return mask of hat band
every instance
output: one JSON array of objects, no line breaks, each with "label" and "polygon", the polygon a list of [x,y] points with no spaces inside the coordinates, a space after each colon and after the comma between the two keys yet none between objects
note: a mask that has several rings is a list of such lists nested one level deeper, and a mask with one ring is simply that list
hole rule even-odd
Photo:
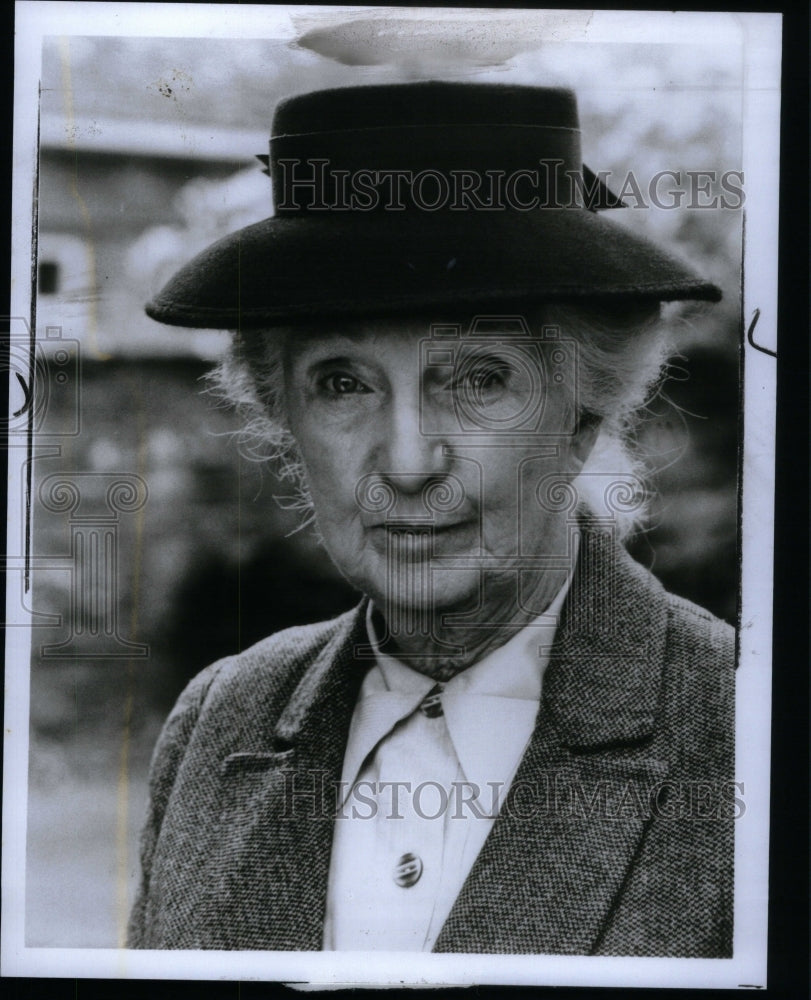
[{"label": "hat band", "polygon": [[583,207],[589,192],[584,191],[579,130],[547,126],[515,125],[436,125],[362,129],[275,136],[270,141],[270,165],[276,215],[395,211],[528,211],[538,208]]}]

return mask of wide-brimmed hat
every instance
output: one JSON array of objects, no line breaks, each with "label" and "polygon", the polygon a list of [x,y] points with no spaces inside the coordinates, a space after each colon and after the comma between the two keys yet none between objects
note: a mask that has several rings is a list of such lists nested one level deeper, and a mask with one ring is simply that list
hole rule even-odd
[{"label": "wide-brimmed hat", "polygon": [[267,162],[272,184],[274,215],[220,239],[185,265],[146,307],[148,315],[162,322],[186,327],[247,328],[328,317],[425,311],[435,306],[480,307],[543,300],[624,299],[646,300],[721,299],[720,290],[673,256],[605,215],[622,204],[583,163],[576,99],[570,90],[493,84],[424,82],[318,91],[281,102],[275,113]]}]

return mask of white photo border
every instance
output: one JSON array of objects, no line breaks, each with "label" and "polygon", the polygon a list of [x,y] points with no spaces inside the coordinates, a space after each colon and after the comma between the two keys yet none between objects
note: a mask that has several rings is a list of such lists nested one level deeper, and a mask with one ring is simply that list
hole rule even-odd
[{"label": "white photo border", "polygon": [[[737,822],[734,958],[724,960],[542,956],[363,954],[318,953],[192,952],[138,952],[119,949],[30,948],[25,945],[25,860],[28,753],[30,622],[16,586],[7,577],[6,704],[4,768],[1,971],[3,976],[269,980],[344,985],[412,983],[598,986],[697,986],[719,988],[766,985],[769,823],[769,770],[772,624],[775,420],[777,328],[777,294],[781,17],[768,14],[669,14],[654,12],[597,11],[581,32],[586,41],[621,36],[624,41],[681,38],[693,40],[698,16],[704,32],[736,33],[746,55],[746,89],[743,94],[743,169],[746,180],[746,201],[742,322],[744,336],[758,319],[744,350],[744,391],[741,539],[742,550],[740,656],[737,677],[737,775],[745,777],[746,816]],[[261,38],[273,33],[293,38],[291,9],[337,16],[359,11],[358,6],[310,8],[181,5],[166,4],[17,3],[13,179],[13,279],[9,316],[27,320],[31,315],[32,193],[37,167],[37,101],[42,40],[47,34]],[[9,447],[9,552],[25,518],[26,450]]]}]

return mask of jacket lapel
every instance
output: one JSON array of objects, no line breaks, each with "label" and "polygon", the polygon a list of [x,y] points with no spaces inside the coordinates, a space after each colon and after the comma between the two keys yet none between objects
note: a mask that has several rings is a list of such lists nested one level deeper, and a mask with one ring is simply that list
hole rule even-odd
[{"label": "jacket lapel", "polygon": [[269,742],[228,754],[222,765],[225,792],[223,838],[220,847],[221,868],[212,892],[215,898],[228,901],[229,913],[220,921],[234,941],[251,942],[251,947],[284,950],[319,950],[321,946],[335,809],[335,790],[339,784],[350,719],[364,670],[353,651],[365,640],[365,603],[325,647],[305,673],[279,719]]},{"label": "jacket lapel", "polygon": [[646,829],[648,792],[667,775],[667,764],[651,753],[663,663],[667,610],[663,591],[607,534],[585,532],[578,565],[544,679],[542,702],[533,736],[500,813],[436,943],[435,951],[462,952],[589,954],[598,946],[600,935],[615,904]]}]

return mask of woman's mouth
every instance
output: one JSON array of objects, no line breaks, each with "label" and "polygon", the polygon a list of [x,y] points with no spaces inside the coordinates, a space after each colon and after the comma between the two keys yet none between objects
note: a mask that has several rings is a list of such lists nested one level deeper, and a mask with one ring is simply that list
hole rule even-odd
[{"label": "woman's mouth", "polygon": [[374,545],[379,551],[388,551],[393,558],[400,559],[413,555],[422,558],[427,554],[440,554],[446,550],[469,545],[479,540],[478,522],[472,519],[464,519],[437,523],[398,521],[391,520],[374,526],[368,529]]}]

